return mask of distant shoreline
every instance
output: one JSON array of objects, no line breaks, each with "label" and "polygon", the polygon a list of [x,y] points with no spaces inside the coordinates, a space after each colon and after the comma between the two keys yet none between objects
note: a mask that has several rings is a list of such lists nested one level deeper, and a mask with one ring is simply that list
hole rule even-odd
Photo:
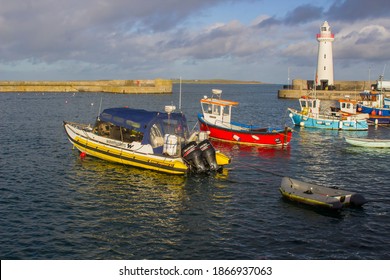
[{"label": "distant shoreline", "polygon": [[[184,78],[181,82],[185,84],[264,84],[263,82],[255,81],[247,81],[235,80],[215,79],[201,80],[203,79],[190,79],[184,80]],[[178,79],[174,79],[172,80],[173,84],[178,84],[180,83],[180,80]]]}]

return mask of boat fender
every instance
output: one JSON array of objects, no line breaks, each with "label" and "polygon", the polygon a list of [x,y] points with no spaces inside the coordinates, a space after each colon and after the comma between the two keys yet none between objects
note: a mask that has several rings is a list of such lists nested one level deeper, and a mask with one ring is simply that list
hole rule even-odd
[{"label": "boat fender", "polygon": [[350,198],[350,202],[351,206],[359,207],[366,203],[367,201],[362,195],[358,194],[352,194]]},{"label": "boat fender", "polygon": [[209,131],[202,131],[198,133],[200,134],[199,135],[198,138],[200,142],[204,140],[209,138]]},{"label": "boat fender", "polygon": [[189,163],[190,166],[195,172],[200,173],[205,172],[207,169],[204,163],[202,156],[202,152],[195,141],[192,141],[183,147],[182,152],[182,157],[185,161]]},{"label": "boat fender", "polygon": [[236,135],[233,135],[233,137],[236,141],[240,141],[240,137]]},{"label": "boat fender", "polygon": [[209,168],[209,170],[215,171],[219,168],[216,161],[216,153],[214,148],[210,142],[208,139],[204,140],[198,144],[199,147],[202,152],[202,157],[208,166]]}]

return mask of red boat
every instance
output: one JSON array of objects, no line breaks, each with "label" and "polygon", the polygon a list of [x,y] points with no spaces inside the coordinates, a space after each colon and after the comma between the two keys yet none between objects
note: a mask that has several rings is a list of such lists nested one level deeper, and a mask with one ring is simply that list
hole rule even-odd
[{"label": "red boat", "polygon": [[258,126],[244,124],[231,121],[232,106],[237,106],[240,103],[233,101],[221,99],[222,90],[214,89],[212,91],[213,94],[211,98],[205,97],[200,100],[202,111],[203,112],[198,114],[198,118],[201,131],[208,131],[210,138],[230,142],[241,144],[254,145],[281,146],[287,146],[291,140],[292,136],[292,129],[288,127],[282,128],[266,128]]}]

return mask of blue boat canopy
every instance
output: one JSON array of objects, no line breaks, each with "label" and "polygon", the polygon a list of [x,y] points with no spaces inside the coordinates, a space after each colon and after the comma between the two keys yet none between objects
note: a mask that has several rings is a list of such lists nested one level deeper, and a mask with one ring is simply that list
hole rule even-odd
[{"label": "blue boat canopy", "polygon": [[112,108],[106,109],[100,114],[99,119],[105,122],[109,122],[117,126],[123,127],[129,129],[134,129],[141,132],[144,132],[144,130],[150,121],[156,117],[160,113],[158,112],[147,111],[142,109],[136,109],[128,108],[122,107],[124,108]]},{"label": "blue boat canopy", "polygon": [[120,127],[140,132],[144,134],[142,142],[145,144],[150,143],[150,135],[163,137],[166,134],[174,134],[186,138],[188,135],[188,130],[186,118],[183,113],[167,113],[122,107],[123,108],[112,108],[106,109],[99,115],[98,120],[104,122],[108,122]]}]

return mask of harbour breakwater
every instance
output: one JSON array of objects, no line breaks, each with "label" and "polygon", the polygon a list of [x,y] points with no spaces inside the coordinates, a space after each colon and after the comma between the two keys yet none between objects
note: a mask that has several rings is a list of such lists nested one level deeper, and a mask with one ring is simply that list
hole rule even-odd
[{"label": "harbour breakwater", "polygon": [[[326,87],[324,88],[317,88],[315,93],[317,98],[325,100],[336,100],[348,97],[348,98],[359,99],[360,97],[360,93],[366,90],[371,90],[375,88],[377,81],[335,81],[335,85],[331,88]],[[293,80],[291,85],[286,85],[278,91],[278,98],[295,99],[299,98],[310,93],[313,94],[314,81],[310,80],[302,80]],[[390,94],[385,92],[384,95],[386,96]]]},{"label": "harbour breakwater", "polygon": [[80,81],[0,81],[0,92],[105,92],[110,93],[133,94],[143,94],[147,93],[152,94],[172,94],[172,80],[156,79],[154,80],[102,80]]}]

